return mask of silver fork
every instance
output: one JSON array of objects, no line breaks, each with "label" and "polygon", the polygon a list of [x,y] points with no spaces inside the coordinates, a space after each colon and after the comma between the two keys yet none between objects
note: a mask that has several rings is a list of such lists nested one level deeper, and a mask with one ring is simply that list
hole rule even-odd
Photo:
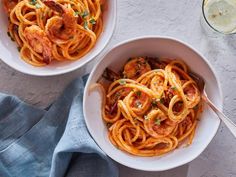
[{"label": "silver fork", "polygon": [[199,89],[201,93],[202,100],[210,106],[210,107],[217,115],[225,124],[234,136],[235,138],[236,136],[236,127],[235,123],[223,114],[211,101],[208,97],[205,90],[205,82],[203,78],[199,75],[195,73],[191,72],[188,74],[195,80],[198,85]]}]

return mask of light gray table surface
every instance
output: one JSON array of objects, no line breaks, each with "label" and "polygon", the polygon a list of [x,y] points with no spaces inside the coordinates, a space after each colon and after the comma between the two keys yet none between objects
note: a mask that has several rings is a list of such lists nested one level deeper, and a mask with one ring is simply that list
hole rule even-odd
[{"label": "light gray table surface", "polygon": [[[185,0],[175,1],[177,0],[118,0],[118,10],[117,23],[114,34],[110,42],[106,48],[106,50],[121,41],[134,37],[145,35],[165,35],[178,38],[190,44],[206,57],[215,70],[220,81],[224,96],[224,113],[236,122],[236,35],[232,36],[228,36],[216,35],[210,32],[206,32],[200,24],[201,14],[201,1]],[[119,165],[120,173],[120,177],[214,177],[236,177],[236,140],[222,123],[217,134],[203,153],[197,158],[187,165],[164,172],[145,172],[135,170]],[[0,61],[0,91],[3,92],[16,95],[26,102],[43,108],[48,106],[54,100],[58,97],[67,84],[75,78],[89,72],[99,58],[98,56],[94,61],[88,64],[84,67],[70,73],[58,76],[48,77],[36,77],[23,74],[12,69]]]}]

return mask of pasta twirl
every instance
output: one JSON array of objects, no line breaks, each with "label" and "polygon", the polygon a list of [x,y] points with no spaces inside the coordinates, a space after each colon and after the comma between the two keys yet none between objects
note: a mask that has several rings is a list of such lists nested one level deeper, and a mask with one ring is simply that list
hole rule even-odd
[{"label": "pasta twirl", "polygon": [[158,59],[146,57],[136,57],[127,62],[119,75],[107,68],[103,76],[111,81],[106,88],[102,79],[96,84],[96,88],[99,88],[102,92],[103,97],[102,112],[102,116],[104,120],[108,125],[108,136],[112,144],[118,148],[131,154],[139,156],[155,156],[164,154],[177,148],[185,140],[187,144],[191,144],[193,139],[197,123],[202,106],[200,94],[197,84],[188,74],[188,68],[185,63],[179,60]]},{"label": "pasta twirl", "polygon": [[9,18],[9,27],[8,25],[9,36],[18,43],[21,58],[28,63],[35,66],[44,66],[50,63],[54,60],[60,61],[69,60],[76,60],[82,57],[90,51],[95,44],[97,39],[102,31],[103,25],[101,6],[103,4],[98,0],[3,0],[4,6]]}]

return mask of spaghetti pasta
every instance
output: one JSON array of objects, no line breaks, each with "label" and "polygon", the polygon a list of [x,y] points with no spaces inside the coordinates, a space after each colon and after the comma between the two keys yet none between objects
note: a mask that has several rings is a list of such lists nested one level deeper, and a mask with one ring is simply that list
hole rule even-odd
[{"label": "spaghetti pasta", "polygon": [[12,40],[16,41],[16,42],[19,47],[21,58],[26,62],[34,66],[44,66],[55,60],[59,61],[70,60],[76,60],[82,57],[90,51],[95,44],[103,28],[103,24],[101,6],[103,2],[99,0],[3,0],[4,6],[9,18],[8,33]]},{"label": "spaghetti pasta", "polygon": [[131,154],[139,156],[155,156],[167,153],[177,148],[182,142],[187,141],[187,144],[191,144],[193,139],[197,123],[202,106],[200,94],[197,84],[188,74],[188,68],[186,64],[180,60],[159,59],[146,57],[135,57],[126,63],[121,74],[117,74],[109,69],[106,70],[103,76],[111,81],[108,85],[105,85],[104,79],[99,80],[95,87],[100,89],[103,95],[102,112],[102,116],[108,127],[108,136],[112,144],[118,148]]}]

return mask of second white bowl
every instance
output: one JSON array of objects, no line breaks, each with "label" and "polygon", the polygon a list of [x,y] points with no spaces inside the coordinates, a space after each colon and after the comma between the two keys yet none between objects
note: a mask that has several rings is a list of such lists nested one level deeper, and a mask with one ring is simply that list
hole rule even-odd
[{"label": "second white bowl", "polygon": [[106,154],[116,161],[126,166],[137,169],[148,171],[161,171],[180,166],[191,161],[198,156],[208,145],[216,133],[220,123],[214,112],[206,106],[201,116],[201,119],[197,127],[195,136],[191,145],[187,147],[181,147],[165,155],[153,157],[140,157],[128,154],[114,147],[109,140],[107,134],[107,128],[101,116],[101,97],[99,91],[89,91],[90,86],[97,82],[97,81],[107,67],[115,71],[119,71],[127,60],[128,58],[138,56],[166,57],[174,59],[181,59],[189,66],[192,71],[201,75],[205,78],[206,81],[207,93],[209,97],[218,108],[222,109],[222,96],[219,83],[211,67],[204,57],[202,56],[187,44],[172,38],[164,37],[145,37],[128,40],[112,48],[101,60],[93,70],[87,82],[84,94],[84,100],[83,107],[86,123],[89,131],[96,142]]},{"label": "second white bowl", "polygon": [[12,41],[7,34],[8,22],[7,16],[3,8],[3,2],[0,3],[0,27],[1,25],[0,32],[0,59],[11,67],[23,73],[31,75],[42,76],[49,76],[63,74],[74,70],[81,67],[96,57],[105,47],[109,41],[113,33],[115,27],[116,21],[116,6],[117,0],[107,0],[106,2],[107,4],[103,14],[104,27],[102,32],[95,45],[86,55],[79,59],[74,61],[67,61],[50,63],[50,65],[42,67],[35,67],[28,64],[21,59],[16,43]]}]

